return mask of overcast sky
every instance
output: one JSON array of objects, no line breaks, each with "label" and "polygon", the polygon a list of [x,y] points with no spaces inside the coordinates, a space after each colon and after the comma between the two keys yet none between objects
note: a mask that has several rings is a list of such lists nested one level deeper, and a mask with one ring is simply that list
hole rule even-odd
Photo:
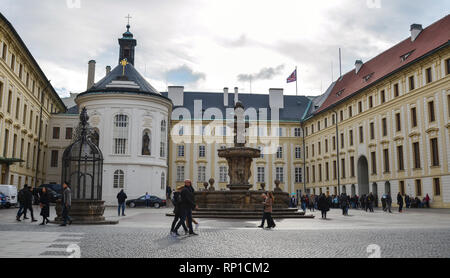
[{"label": "overcast sky", "polygon": [[366,61],[409,36],[409,28],[412,23],[418,23],[426,27],[449,13],[450,1],[441,0],[344,0],[334,1],[270,0],[109,0],[0,0],[0,10],[13,25],[61,96],[67,96],[69,92],[83,92],[86,88],[87,64],[90,59],[97,60],[96,81],[104,76],[106,64],[115,67],[118,63],[118,39],[126,29],[126,15],[131,14],[131,31],[137,40],[135,66],[155,88],[165,92],[168,85],[185,85],[185,90],[222,91],[223,87],[239,87],[241,92],[250,92],[250,78],[252,93],[268,93],[268,88],[285,88],[285,94],[295,94],[295,83],[286,84],[286,79],[298,65],[298,94],[307,95],[317,95],[326,90],[332,79],[339,75],[338,48],[342,48],[342,67],[343,73],[353,69],[356,58]]}]

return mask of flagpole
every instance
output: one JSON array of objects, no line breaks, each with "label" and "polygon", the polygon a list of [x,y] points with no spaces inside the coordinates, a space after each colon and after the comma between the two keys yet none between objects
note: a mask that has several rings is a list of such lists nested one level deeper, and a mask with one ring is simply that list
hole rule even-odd
[{"label": "flagpole", "polygon": [[296,76],[296,97],[298,94],[298,89],[297,82],[298,78],[297,65],[295,70]]}]

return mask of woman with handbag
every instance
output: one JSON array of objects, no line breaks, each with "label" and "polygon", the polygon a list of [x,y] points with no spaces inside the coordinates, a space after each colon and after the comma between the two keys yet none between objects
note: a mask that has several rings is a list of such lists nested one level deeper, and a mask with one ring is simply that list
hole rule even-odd
[{"label": "woman with handbag", "polygon": [[50,203],[49,196],[46,188],[42,186],[42,190],[40,195],[40,199],[39,201],[41,210],[40,214],[43,218],[42,223],[39,225],[44,225],[49,223],[49,219],[48,219],[50,211],[49,207]]}]

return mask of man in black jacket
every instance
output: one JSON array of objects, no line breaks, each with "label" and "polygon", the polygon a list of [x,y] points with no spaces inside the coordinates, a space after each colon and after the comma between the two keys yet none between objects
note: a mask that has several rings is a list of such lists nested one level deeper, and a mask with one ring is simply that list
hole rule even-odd
[{"label": "man in black jacket", "polygon": [[24,216],[24,220],[29,218],[26,217],[26,211],[24,210],[25,206],[25,191],[28,186],[29,185],[25,184],[23,189],[21,189],[18,193],[18,201],[20,206],[18,211],[17,213],[16,220],[21,222],[20,218],[23,214]]},{"label": "man in black jacket", "polygon": [[23,199],[24,207],[22,213],[16,218],[20,219],[21,215],[23,214],[25,215],[27,210],[29,210],[31,215],[31,222],[35,222],[37,221],[34,217],[32,204],[33,200],[33,188],[28,186],[24,188],[23,195]]},{"label": "man in black jacket", "polygon": [[[195,201],[194,189],[192,187],[191,181],[189,180],[185,180],[184,184],[185,184],[184,188],[181,191],[181,204],[182,216],[180,221],[185,221],[187,218],[188,224],[189,235],[198,235],[193,231],[192,222],[192,210],[197,208]],[[176,232],[182,224],[179,222],[175,228]]]},{"label": "man in black jacket", "polygon": [[117,194],[118,206],[118,216],[120,216],[120,211],[122,208],[122,216],[125,216],[124,212],[125,208],[125,201],[127,198],[127,196],[123,189]]}]

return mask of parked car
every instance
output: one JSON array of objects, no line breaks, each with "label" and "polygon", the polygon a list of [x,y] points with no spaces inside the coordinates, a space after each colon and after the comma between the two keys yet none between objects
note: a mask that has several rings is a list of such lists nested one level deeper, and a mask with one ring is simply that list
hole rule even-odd
[{"label": "parked car", "polygon": [[[133,208],[137,206],[146,206],[145,197],[145,195],[135,199],[131,199],[126,201],[126,205],[131,208]],[[157,208],[161,207],[162,206],[166,206],[166,200],[164,200],[158,197],[154,196],[150,196],[150,206]]]},{"label": "parked car", "polygon": [[33,190],[34,204],[38,204],[39,202],[39,195],[42,191],[43,186],[44,187],[46,188],[49,195],[50,201],[52,203],[56,203],[57,200],[62,198],[62,186],[59,184],[42,184],[37,188]]},{"label": "parked car", "polygon": [[17,195],[18,195],[17,191],[17,187],[13,185],[0,185],[0,192],[4,195],[3,199],[5,199],[1,202],[4,207],[8,208],[12,206],[16,206],[17,204]]}]

